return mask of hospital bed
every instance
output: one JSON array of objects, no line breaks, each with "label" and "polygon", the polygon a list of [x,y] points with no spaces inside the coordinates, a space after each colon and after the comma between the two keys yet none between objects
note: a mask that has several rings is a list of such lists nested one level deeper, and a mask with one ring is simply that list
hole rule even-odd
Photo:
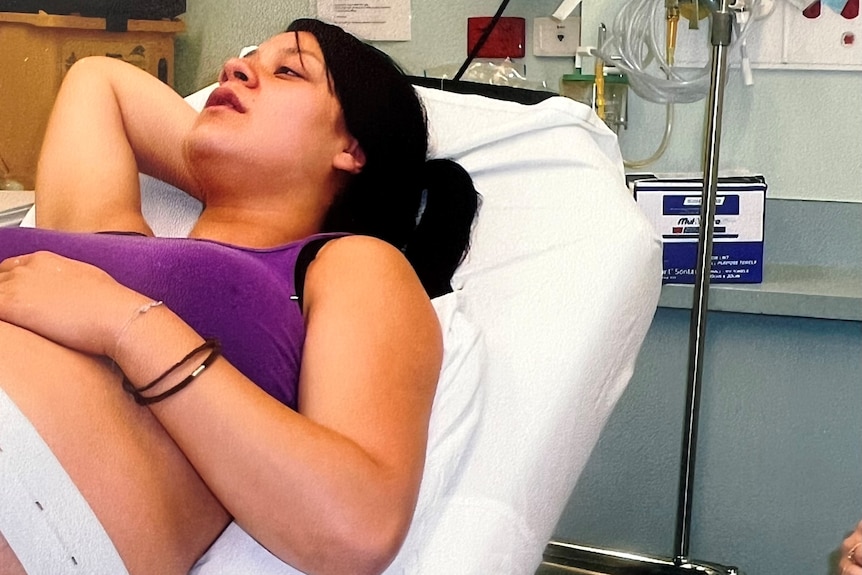
[{"label": "hospital bed", "polygon": [[[470,172],[482,197],[481,211],[472,236],[472,249],[453,279],[454,292],[433,300],[444,332],[444,363],[432,413],[426,466],[416,511],[405,543],[386,574],[530,575],[536,572],[566,502],[610,414],[630,378],[642,342],[656,309],[661,283],[661,243],[628,193],[616,137],[588,107],[558,96],[530,105],[418,86],[429,116],[433,156],[454,158]],[[279,561],[238,526],[231,524],[193,569],[193,575],[296,575],[300,572]],[[143,212],[158,236],[187,235],[200,208],[195,201],[165,184],[142,175]],[[210,88],[189,96],[190,104],[201,107]]]}]

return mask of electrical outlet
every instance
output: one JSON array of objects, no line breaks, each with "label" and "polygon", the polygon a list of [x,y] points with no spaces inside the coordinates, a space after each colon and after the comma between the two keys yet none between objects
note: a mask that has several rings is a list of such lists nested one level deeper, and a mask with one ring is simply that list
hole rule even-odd
[{"label": "electrical outlet", "polygon": [[533,22],[533,55],[540,56],[574,57],[580,43],[580,17],[574,17],[568,18],[561,22],[549,17],[535,18]]}]

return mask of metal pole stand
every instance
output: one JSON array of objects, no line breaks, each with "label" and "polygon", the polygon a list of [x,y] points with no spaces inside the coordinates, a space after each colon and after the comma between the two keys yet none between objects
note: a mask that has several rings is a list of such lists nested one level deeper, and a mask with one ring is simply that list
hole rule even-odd
[{"label": "metal pole stand", "polygon": [[624,575],[683,575],[695,572],[711,575],[742,575],[738,568],[702,562],[694,562],[689,558],[694,476],[706,330],[716,198],[717,194],[720,139],[724,92],[727,74],[727,50],[731,43],[733,15],[729,12],[727,0],[700,0],[709,5],[711,12],[711,39],[712,49],[710,89],[703,149],[703,188],[701,200],[699,237],[689,338],[689,356],[685,423],[683,436],[679,482],[675,546],[673,560],[553,541],[546,548],[545,559],[536,575],[569,574],[599,575],[603,574]]},{"label": "metal pole stand", "polygon": [[743,575],[737,568],[704,562],[681,562],[665,558],[617,551],[561,542],[551,542],[546,548],[543,562],[535,575],[683,575],[695,573],[702,575]]},{"label": "metal pole stand", "polygon": [[684,429],[679,480],[679,493],[676,528],[675,562],[682,564],[688,563],[693,494],[694,472],[703,370],[713,238],[716,204],[722,111],[727,72],[727,49],[731,42],[733,16],[729,13],[726,0],[721,0],[721,5],[712,13],[711,28],[712,58],[711,77],[707,121],[704,138],[703,161],[703,186],[701,202],[698,250],[695,273],[694,295],[690,322],[688,379],[686,405],[687,409]]}]

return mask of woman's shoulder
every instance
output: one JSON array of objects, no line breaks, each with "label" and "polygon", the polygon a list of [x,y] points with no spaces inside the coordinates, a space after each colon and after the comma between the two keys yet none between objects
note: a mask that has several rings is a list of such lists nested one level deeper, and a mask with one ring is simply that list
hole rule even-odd
[{"label": "woman's shoulder", "polygon": [[331,265],[346,270],[352,269],[358,266],[374,268],[381,266],[405,266],[409,268],[409,264],[401,251],[385,241],[375,237],[357,234],[332,237],[319,252],[316,260],[325,266]]},{"label": "woman's shoulder", "polygon": [[307,289],[328,294],[345,290],[355,293],[359,291],[381,295],[396,292],[408,294],[418,290],[424,297],[424,292],[413,269],[402,253],[392,245],[378,238],[362,235],[347,235],[330,240],[319,251],[314,261],[308,266]]}]

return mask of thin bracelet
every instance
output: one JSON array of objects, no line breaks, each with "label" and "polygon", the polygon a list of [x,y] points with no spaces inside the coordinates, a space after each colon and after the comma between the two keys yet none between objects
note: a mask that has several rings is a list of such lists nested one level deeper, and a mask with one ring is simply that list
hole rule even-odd
[{"label": "thin bracelet", "polygon": [[139,317],[145,314],[153,308],[163,305],[163,301],[159,300],[152,300],[142,305],[135,310],[122,327],[117,336],[114,348],[114,356],[115,358],[120,348],[121,342],[126,332],[132,323]]},{"label": "thin bracelet", "polygon": [[[204,343],[191,351],[183,358],[150,383],[138,389],[124,376],[122,384],[124,390],[132,395],[136,403],[143,406],[159,402],[177,393],[186,387],[205,371],[221,354],[221,344],[216,338],[206,339]],[[175,385],[162,393],[152,396],[145,396],[141,394],[151,389],[180,367],[207,348],[210,352],[199,366],[194,369],[191,374]]]}]

